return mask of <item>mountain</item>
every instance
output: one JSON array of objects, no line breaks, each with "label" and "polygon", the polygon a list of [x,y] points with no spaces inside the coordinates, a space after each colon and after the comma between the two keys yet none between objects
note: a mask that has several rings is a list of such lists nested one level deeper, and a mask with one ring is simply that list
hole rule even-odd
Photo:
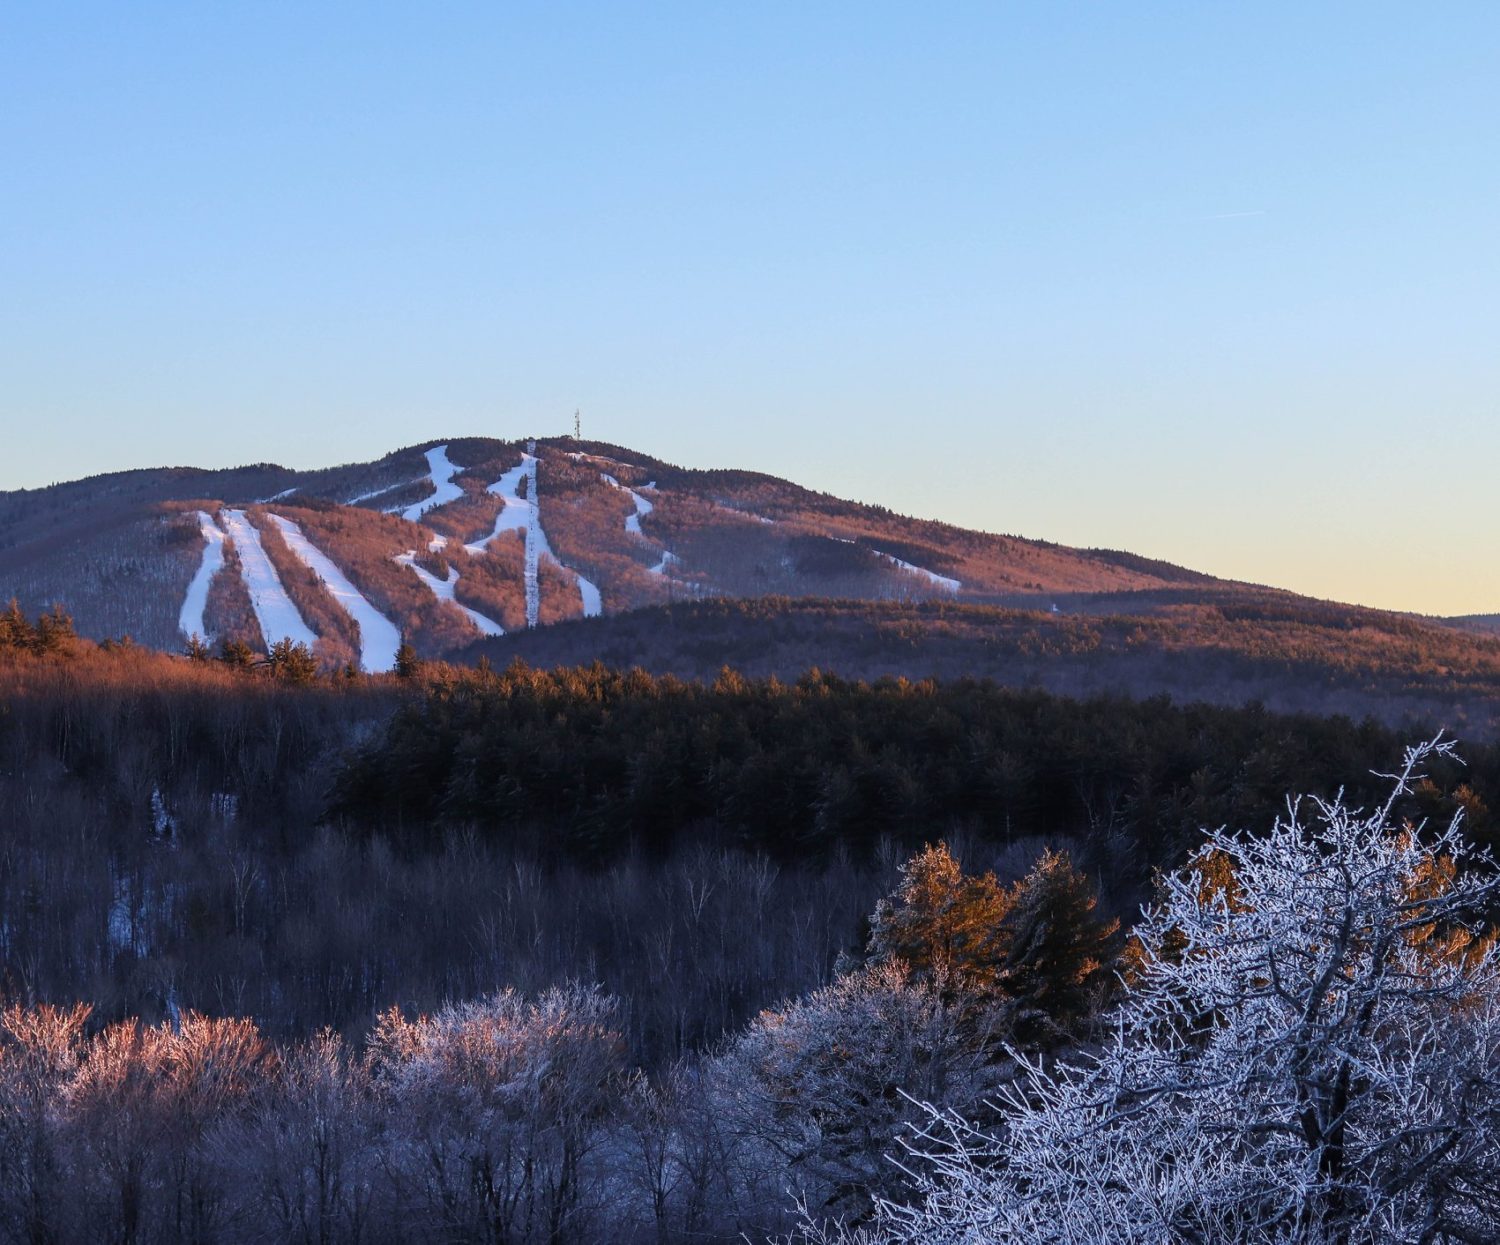
[{"label": "mountain", "polygon": [[0,598],[16,597],[29,612],[62,601],[82,634],[99,639],[127,634],[149,646],[178,650],[190,634],[245,641],[257,649],[285,636],[306,642],[329,664],[359,660],[369,670],[389,669],[401,632],[427,658],[456,654],[478,639],[587,615],[612,615],[663,603],[733,597],[784,597],[1050,607],[1055,599],[1213,584],[1207,576],[1117,551],[1071,549],[1033,540],[976,532],[838,499],[771,476],[735,470],[688,470],[622,447],[562,438],[534,442],[467,439],[411,446],[374,461],[307,473],[265,463],[223,471],[171,468],[116,473],[40,489],[0,493]]},{"label": "mountain", "polygon": [[180,652],[192,634],[261,651],[283,637],[307,643],[325,669],[391,670],[404,635],[422,658],[502,666],[517,658],[538,666],[602,662],[691,678],[713,678],[722,667],[789,679],[814,666],[852,678],[977,676],[1069,694],[1120,693],[1370,717],[1415,730],[1437,723],[1481,737],[1500,737],[1500,635],[1491,619],[1428,619],[1300,597],[1274,589],[1226,581],[1124,552],[1073,548],[906,517],[750,471],[685,469],[621,446],[559,438],[529,442],[471,438],[409,446],[375,461],[304,473],[265,463],[216,472],[181,467],[131,471],[0,495],[0,602],[14,596],[29,614],[62,602],[82,634]]}]

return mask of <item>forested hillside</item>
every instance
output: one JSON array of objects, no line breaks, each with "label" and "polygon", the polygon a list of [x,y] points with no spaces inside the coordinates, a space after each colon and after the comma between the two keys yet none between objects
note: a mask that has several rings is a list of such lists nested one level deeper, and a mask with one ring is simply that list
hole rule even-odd
[{"label": "forested hillside", "polygon": [[[82,633],[98,640],[124,636],[170,652],[196,633],[206,641],[239,640],[263,651],[287,636],[308,643],[326,669],[350,661],[384,669],[351,626],[361,616],[407,633],[422,656],[445,656],[480,638],[592,614],[615,614],[672,601],[777,595],[885,600],[1024,598],[1212,583],[1207,576],[1121,552],[1076,549],[901,516],[882,507],[838,499],[768,475],[732,470],[690,470],[622,447],[561,437],[532,441],[467,438],[399,449],[377,461],[303,473],[268,464],[222,471],[170,468],[127,472],[0,495],[0,601],[14,597],[31,613],[64,602]],[[311,553],[284,537],[288,523],[309,543]]]},{"label": "forested hillside", "polygon": [[[77,639],[65,614],[30,617],[0,615],[0,914],[0,1087],[1,1219],[44,1239],[85,1240],[98,1225],[135,1240],[478,1240],[558,1241],[751,1239],[795,1226],[794,1190],[814,1213],[855,1217],[917,1193],[886,1157],[923,1115],[913,1097],[979,1116],[1011,1074],[1006,1047],[1050,1052],[1086,1038],[1115,995],[1127,930],[1165,871],[1194,865],[1205,825],[1271,826],[1292,775],[1312,795],[1378,802],[1406,736],[1373,721],[1112,697],[1071,699],[974,680],[858,682],[812,671],[787,681],[722,672],[710,683],[608,668],[455,667],[404,656],[400,675],[323,674],[305,649],[175,657]],[[1397,818],[1465,818],[1466,834],[1495,843],[1500,747],[1464,739],[1462,760],[1438,754],[1394,806]]]}]

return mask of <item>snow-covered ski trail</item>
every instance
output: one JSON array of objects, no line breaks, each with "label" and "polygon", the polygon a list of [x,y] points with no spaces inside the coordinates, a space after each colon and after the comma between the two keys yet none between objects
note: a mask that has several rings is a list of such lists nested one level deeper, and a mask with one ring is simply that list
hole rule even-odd
[{"label": "snow-covered ski trail", "polygon": [[396,562],[411,569],[438,599],[451,604],[463,613],[483,636],[499,636],[505,634],[503,626],[456,600],[455,591],[460,577],[456,568],[449,563],[447,579],[439,579],[417,563],[415,550],[394,557]]},{"label": "snow-covered ski trail", "polygon": [[213,577],[224,564],[224,533],[208,513],[198,510],[197,515],[200,529],[205,541],[199,566],[188,588],[179,616],[179,629],[185,637],[196,635],[207,642],[211,642],[206,616],[208,590]]},{"label": "snow-covered ski trail", "polygon": [[401,511],[403,518],[414,522],[420,519],[426,512],[459,499],[464,495],[462,488],[453,482],[453,478],[461,469],[447,458],[447,444],[424,451],[429,467],[429,477],[434,487],[433,494]]},{"label": "snow-covered ski trail", "polygon": [[961,588],[961,581],[955,578],[947,577],[922,567],[913,564],[887,553],[876,550],[879,555],[903,570],[925,577],[936,586],[953,593],[958,593]]},{"label": "snow-covered ski trail", "polygon": [[673,564],[679,563],[680,559],[674,553],[664,550],[658,563],[647,569],[647,573],[657,576],[664,576]]},{"label": "snow-covered ski trail", "polygon": [[385,673],[395,668],[400,635],[396,627],[371,604],[335,563],[308,540],[297,523],[271,513],[271,517],[294,556],[318,576],[329,595],[359,626],[362,669],[368,673]]},{"label": "snow-covered ski trail", "polygon": [[[899,558],[893,555],[868,546],[863,546],[877,556],[889,562],[902,570],[924,577],[936,586],[955,594],[960,591],[962,584],[958,579],[947,577]],[[846,544],[855,545],[860,543],[852,539],[832,536],[833,540]]]},{"label": "snow-covered ski trail", "polygon": [[[601,479],[612,488],[626,492],[631,499],[635,508],[634,513],[625,519],[625,530],[636,535],[643,535],[640,520],[654,511],[654,504],[638,492],[623,485],[612,475],[601,472]],[[655,481],[642,487],[648,490],[656,490]]]},{"label": "snow-covered ski trail", "polygon": [[[655,505],[639,492],[621,484],[613,475],[601,472],[601,478],[608,486],[626,492],[634,504],[634,512],[625,519],[625,531],[646,539],[641,527],[641,519],[653,512]],[[656,576],[665,576],[672,565],[679,561],[676,555],[663,548],[659,561],[647,569],[647,573]],[[642,486],[643,490],[656,491],[655,481]]]},{"label": "snow-covered ski trail", "polygon": [[[519,465],[505,472],[486,491],[501,498],[503,507],[489,536],[464,546],[470,554],[483,554],[491,542],[504,532],[519,530],[525,533],[525,589],[527,628],[534,628],[540,624],[539,563],[544,557],[574,577],[579,590],[584,617],[590,617],[602,614],[602,596],[597,586],[561,561],[552,549],[540,522],[535,444],[530,442]],[[522,479],[526,480],[526,497],[518,495]]]},{"label": "snow-covered ski trail", "polygon": [[267,648],[284,638],[313,648],[317,639],[286,592],[260,540],[259,533],[242,510],[224,509],[221,514],[226,533],[234,542],[240,561],[242,576]]},{"label": "snow-covered ski trail", "polygon": [[[500,478],[488,487],[487,492],[500,498],[503,506],[490,535],[465,546],[471,554],[483,554],[489,544],[506,531],[527,531],[534,509],[535,481],[537,460],[532,453],[523,453],[521,463],[502,474]],[[527,498],[519,496],[520,483],[524,478],[527,482]]]}]

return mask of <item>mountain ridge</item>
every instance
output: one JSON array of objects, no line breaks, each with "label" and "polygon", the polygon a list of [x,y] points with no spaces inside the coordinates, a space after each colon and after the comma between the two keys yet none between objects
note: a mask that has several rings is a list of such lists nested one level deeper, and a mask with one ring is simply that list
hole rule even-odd
[{"label": "mountain ridge", "polygon": [[[600,586],[599,611],[613,612],[680,597],[792,595],[910,598],[945,592],[964,599],[1218,582],[1210,576],[1118,549],[1082,549],[903,515],[876,504],[854,502],[766,473],[729,468],[691,469],[612,443],[548,437],[535,441],[541,556],[539,622],[588,611],[587,600],[575,612],[565,599],[567,578]],[[409,555],[447,584],[447,566],[493,553],[455,603],[477,609],[485,596],[513,631],[526,622],[505,582],[516,549],[484,533],[527,498],[503,495],[501,485],[523,460],[522,441],[472,437],[418,442],[369,461],[303,471],[264,461],[223,469],[176,466],[131,469],[0,494],[0,593],[36,609],[60,600],[74,610],[81,633],[101,638],[124,631],[164,649],[181,640],[162,601],[141,596],[131,606],[99,599],[143,575],[159,584],[160,595],[176,592],[201,533],[193,514],[244,510],[259,537],[270,537],[272,563],[297,580],[277,542],[274,517],[318,528],[329,558],[394,611],[390,574],[371,560],[375,544],[389,563]],[[431,607],[407,599],[400,624],[423,634],[434,629],[424,615],[450,604],[432,593]],[[452,649],[457,638],[419,634],[419,646],[434,655]],[[440,499],[433,461],[449,467]],[[384,520],[395,513],[415,527],[399,532]],[[225,575],[244,577],[243,564],[231,556]],[[229,629],[252,630],[244,618]]]},{"label": "mountain ridge", "polygon": [[900,514],[752,470],[684,468],[625,446],[561,437],[528,441],[473,437],[417,442],[372,460],[301,472],[265,461],[231,468],[139,468],[0,495],[0,594],[34,615],[60,601],[84,636],[102,641],[128,634],[147,646],[180,653],[191,634],[264,652],[283,635],[309,644],[323,669],[391,670],[403,636],[421,659],[562,666],[598,660],[701,680],[725,667],[789,678],[812,666],[863,679],[973,676],[1068,693],[1119,692],[1372,716],[1393,722],[1423,719],[1500,735],[1500,637],[1480,619],[1441,620],[1307,598],[1280,589],[1226,580],[1123,550],[1077,548]]}]

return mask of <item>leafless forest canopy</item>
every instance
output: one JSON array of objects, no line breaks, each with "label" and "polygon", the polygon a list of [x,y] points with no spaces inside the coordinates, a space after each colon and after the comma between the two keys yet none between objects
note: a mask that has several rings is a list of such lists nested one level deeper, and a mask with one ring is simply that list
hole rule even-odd
[{"label": "leafless forest canopy", "polygon": [[[398,677],[322,671],[308,653],[198,650],[190,659],[79,639],[62,611],[31,618],[15,608],[0,618],[0,941],[6,1009],[0,1019],[0,1229],[14,1240],[732,1240],[800,1229],[793,1192],[816,1217],[878,1226],[931,1190],[888,1160],[931,1103],[985,1127],[1020,1058],[1090,1049],[1132,970],[1131,929],[1167,871],[1202,864],[1202,827],[1271,825],[1289,788],[1377,804],[1413,725],[1109,695],[1074,699],[972,679],[862,682],[812,670],[784,680],[721,670],[701,681],[605,666],[453,666],[409,655]],[[1500,747],[1465,738],[1462,761],[1439,753],[1400,796],[1392,816],[1443,824],[1459,812],[1471,840],[1495,843]],[[1119,642],[1108,617],[1057,633],[1083,649]],[[950,608],[906,612],[913,625],[964,631],[972,616]],[[826,616],[885,626],[886,615],[827,605]],[[754,608],[700,607],[733,625],[758,621]],[[1230,620],[1275,638],[1277,614]]]}]

